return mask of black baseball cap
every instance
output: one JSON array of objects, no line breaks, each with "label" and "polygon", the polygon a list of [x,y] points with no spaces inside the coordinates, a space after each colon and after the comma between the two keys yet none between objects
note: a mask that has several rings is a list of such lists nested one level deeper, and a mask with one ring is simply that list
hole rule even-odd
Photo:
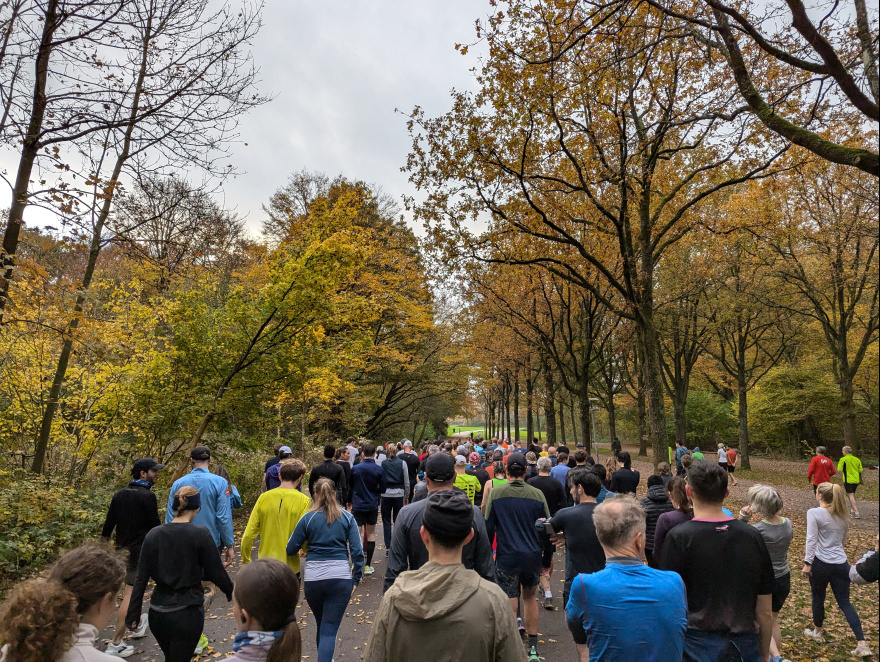
[{"label": "black baseball cap", "polygon": [[158,470],[163,469],[166,465],[157,462],[151,458],[144,458],[136,461],[132,468],[132,475],[136,478],[140,477],[140,471],[147,471],[155,469]]},{"label": "black baseball cap", "polygon": [[425,475],[433,481],[440,482],[444,482],[452,480],[455,476],[455,460],[449,455],[443,452],[432,455],[426,460]]},{"label": "black baseball cap", "polygon": [[528,463],[526,458],[524,454],[519,452],[511,453],[507,462],[508,467],[516,465],[526,468],[528,467]]},{"label": "black baseball cap", "polygon": [[191,452],[191,459],[198,460],[202,461],[210,459],[210,449],[206,446],[200,445],[193,448]]}]

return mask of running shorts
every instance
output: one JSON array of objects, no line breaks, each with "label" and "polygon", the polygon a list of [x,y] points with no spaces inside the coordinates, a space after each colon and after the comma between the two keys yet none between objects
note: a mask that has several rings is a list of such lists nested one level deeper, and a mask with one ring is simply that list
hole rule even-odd
[{"label": "running shorts", "polygon": [[[556,548],[555,544],[548,538],[545,542],[542,557],[541,568],[542,566],[542,575],[548,575],[549,573],[549,569],[552,568],[554,553],[555,555]],[[544,572],[546,569],[548,572]]]},{"label": "running shorts", "polygon": [[727,466],[727,469],[728,473],[734,473],[735,471],[736,466],[729,463],[725,466]]},{"label": "running shorts", "polygon": [[367,525],[376,525],[378,518],[378,510],[371,510],[369,511],[352,511],[352,514],[358,527],[361,527]]},{"label": "running shorts", "polygon": [[854,494],[859,485],[858,483],[856,484],[848,483],[844,483],[845,492],[848,494]]},{"label": "running shorts", "polygon": [[510,598],[516,598],[520,596],[520,587],[534,587],[538,585],[540,581],[540,572],[530,572],[517,570],[507,571],[496,568],[495,578],[498,585],[505,593]]},{"label": "running shorts", "polygon": [[780,612],[786,601],[789,595],[791,587],[791,576],[790,572],[782,576],[774,579],[772,585],[772,592],[771,597],[772,607],[772,611],[776,613]]}]

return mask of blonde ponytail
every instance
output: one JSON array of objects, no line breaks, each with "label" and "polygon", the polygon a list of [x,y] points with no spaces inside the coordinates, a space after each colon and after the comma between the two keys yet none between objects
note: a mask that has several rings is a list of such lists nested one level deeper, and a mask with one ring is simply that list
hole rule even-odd
[{"label": "blonde ponytail", "polygon": [[331,480],[327,478],[320,478],[314,486],[314,502],[311,511],[323,511],[327,525],[331,524],[341,517],[341,509],[338,503],[335,483]]},{"label": "blonde ponytail", "polygon": [[817,487],[817,492],[824,503],[828,505],[828,509],[831,515],[843,519],[848,519],[849,513],[844,489],[841,485],[824,482]]}]

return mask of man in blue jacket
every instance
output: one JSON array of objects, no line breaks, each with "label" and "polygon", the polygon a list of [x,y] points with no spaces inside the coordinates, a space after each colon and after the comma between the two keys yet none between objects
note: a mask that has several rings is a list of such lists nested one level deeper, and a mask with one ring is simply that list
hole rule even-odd
[{"label": "man in blue jacket", "polygon": [[177,491],[184,486],[192,486],[200,492],[201,508],[192,523],[208,528],[227,565],[234,561],[234,543],[231,502],[226,493],[228,487],[227,480],[210,472],[210,449],[205,446],[196,446],[191,452],[192,472],[174,482],[171,488],[165,516],[166,525],[174,519],[173,500]]},{"label": "man in blue jacket", "polygon": [[352,468],[353,494],[353,501],[352,514],[361,532],[366,559],[364,575],[373,575],[372,559],[375,549],[375,529],[378,518],[379,498],[383,491],[382,482],[383,469],[375,462],[375,446],[369,442],[363,445],[361,453],[364,460]]}]

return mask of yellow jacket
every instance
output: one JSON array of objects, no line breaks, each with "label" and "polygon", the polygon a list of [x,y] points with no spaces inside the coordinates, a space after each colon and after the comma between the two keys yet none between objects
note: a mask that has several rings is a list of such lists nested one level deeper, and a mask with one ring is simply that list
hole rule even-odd
[{"label": "yellow jacket", "polygon": [[274,488],[260,495],[252,511],[242,539],[241,548],[242,564],[248,564],[251,559],[251,550],[255,537],[260,536],[259,553],[260,558],[274,558],[288,564],[294,572],[299,572],[300,562],[298,555],[287,557],[286,545],[300,518],[309,510],[311,503],[310,499],[297,489]]}]

